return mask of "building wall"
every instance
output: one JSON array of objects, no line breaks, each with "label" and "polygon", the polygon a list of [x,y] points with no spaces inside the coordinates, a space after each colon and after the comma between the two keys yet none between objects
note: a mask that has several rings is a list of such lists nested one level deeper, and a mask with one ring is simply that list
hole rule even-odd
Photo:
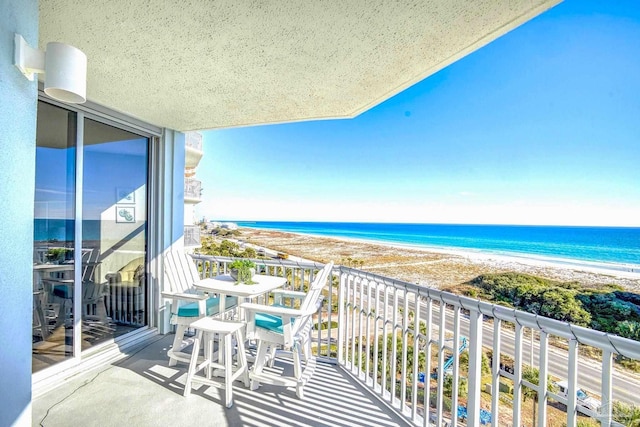
[{"label": "building wall", "polygon": [[3,385],[0,389],[0,401],[2,405],[0,412],[0,425],[31,425],[31,331],[32,325],[33,203],[35,181],[35,146],[37,95],[37,82],[28,81],[13,64],[14,46],[14,33],[20,33],[31,46],[38,46],[38,0],[2,0],[0,19],[0,252],[0,341],[2,345],[0,352],[0,377]]},{"label": "building wall", "polygon": [[[161,245],[157,251],[160,255],[170,250],[182,250],[184,246],[183,240],[184,230],[184,188],[185,134],[169,129],[165,129],[162,139],[158,148],[158,157],[153,160],[158,163],[160,184],[158,205],[160,210],[157,227],[157,242]],[[160,333],[165,334],[172,330],[170,323],[170,301],[158,297],[157,304],[157,326]],[[151,276],[159,291],[164,291],[163,269],[158,267]]]}]

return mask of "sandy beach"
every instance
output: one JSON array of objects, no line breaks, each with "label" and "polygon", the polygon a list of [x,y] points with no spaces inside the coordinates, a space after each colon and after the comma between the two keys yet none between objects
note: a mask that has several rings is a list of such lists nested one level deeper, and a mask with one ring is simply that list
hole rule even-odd
[{"label": "sandy beach", "polygon": [[640,271],[637,266],[593,263],[576,260],[557,260],[548,258],[500,255],[474,251],[452,250],[396,245],[361,240],[314,236],[259,229],[241,228],[239,239],[252,244],[306,259],[322,262],[333,260],[337,264],[355,263],[357,267],[370,272],[426,286],[442,288],[463,283],[482,274],[502,272],[519,272],[561,281],[576,281],[583,285],[597,288],[606,284],[616,284],[630,291],[640,293]]}]

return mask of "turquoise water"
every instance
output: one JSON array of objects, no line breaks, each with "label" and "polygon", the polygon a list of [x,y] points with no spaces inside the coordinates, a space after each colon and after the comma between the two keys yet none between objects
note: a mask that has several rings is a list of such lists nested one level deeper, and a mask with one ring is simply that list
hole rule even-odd
[{"label": "turquoise water", "polygon": [[640,228],[620,227],[586,227],[540,226],[483,225],[364,223],[308,222],[261,222],[235,221],[239,226],[324,236],[353,238],[397,244],[417,245],[427,247],[460,249],[525,256],[536,256],[605,263],[640,265]]}]

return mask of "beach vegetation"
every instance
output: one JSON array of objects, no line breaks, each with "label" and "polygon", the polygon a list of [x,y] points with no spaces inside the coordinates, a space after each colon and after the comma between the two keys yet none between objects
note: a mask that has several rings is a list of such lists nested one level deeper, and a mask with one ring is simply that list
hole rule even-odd
[{"label": "beach vegetation", "polygon": [[201,239],[201,247],[194,252],[205,255],[220,256],[243,258],[256,258],[257,254],[255,248],[249,247],[241,248],[240,245],[229,240],[223,240],[219,243],[211,237],[206,236]]},{"label": "beach vegetation", "polygon": [[515,308],[528,312],[636,340],[640,340],[640,295],[625,291],[617,285],[605,285],[599,289],[583,286],[576,282],[562,282],[521,273],[510,272],[481,275],[459,286],[451,287],[449,291],[471,297],[490,301],[490,302]]},{"label": "beach vegetation", "polygon": [[353,258],[351,257],[341,258],[340,264],[347,267],[354,268],[361,268],[364,266],[365,262],[364,260]]},{"label": "beach vegetation", "polygon": [[[523,402],[525,402],[530,399],[532,400],[532,415],[533,425],[537,424],[536,410],[538,401],[538,392],[532,388],[530,388],[525,385],[522,389]],[[523,379],[534,385],[539,385],[539,371],[537,368],[529,366],[524,366],[523,368],[522,375]],[[547,376],[547,390],[551,392],[555,392],[555,386],[550,376]]]},{"label": "beach vegetation", "polygon": [[237,229],[233,229],[218,227],[211,229],[211,235],[217,236],[220,237],[236,237],[240,235],[241,235],[241,231]]},{"label": "beach vegetation", "polygon": [[576,298],[578,293],[575,283],[569,283],[565,284],[547,279],[520,273],[510,272],[506,273],[488,274],[479,276],[468,283],[480,289],[480,293],[477,297],[497,303],[501,303],[532,313],[583,326],[588,326],[591,321],[591,315]]},{"label": "beach vegetation", "polygon": [[618,401],[614,401],[612,407],[612,413],[614,420],[627,426],[640,426],[640,406],[627,404]]}]

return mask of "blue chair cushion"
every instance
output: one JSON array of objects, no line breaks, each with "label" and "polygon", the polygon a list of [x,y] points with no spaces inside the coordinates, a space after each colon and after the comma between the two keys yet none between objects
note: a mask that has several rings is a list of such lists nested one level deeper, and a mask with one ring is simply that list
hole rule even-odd
[{"label": "blue chair cushion", "polygon": [[53,295],[54,295],[61,298],[67,299],[71,299],[72,297],[72,288],[71,286],[63,285],[55,285],[53,288]]},{"label": "blue chair cushion", "polygon": [[[190,302],[192,303],[185,304],[179,307],[177,315],[180,317],[198,317],[199,315],[198,302]],[[206,315],[210,316],[218,314],[219,310],[219,297],[211,297],[206,300]],[[227,296],[226,298],[225,305],[226,309],[229,309],[233,307],[237,306],[237,297]]]},{"label": "blue chair cushion", "polygon": [[[278,316],[264,313],[255,313],[255,325],[264,329],[266,329],[276,333],[283,334],[282,318]],[[295,319],[293,317],[290,322],[293,323]]]}]

